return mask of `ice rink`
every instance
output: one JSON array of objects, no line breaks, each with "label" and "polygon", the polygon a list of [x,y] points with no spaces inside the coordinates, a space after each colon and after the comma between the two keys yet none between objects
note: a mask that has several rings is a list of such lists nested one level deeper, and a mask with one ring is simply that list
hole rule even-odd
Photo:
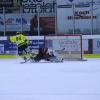
[{"label": "ice rink", "polygon": [[100,59],[88,59],[88,61],[67,61],[63,63],[32,63],[20,64],[20,59],[4,59],[6,60],[0,59],[0,100],[100,100]]}]

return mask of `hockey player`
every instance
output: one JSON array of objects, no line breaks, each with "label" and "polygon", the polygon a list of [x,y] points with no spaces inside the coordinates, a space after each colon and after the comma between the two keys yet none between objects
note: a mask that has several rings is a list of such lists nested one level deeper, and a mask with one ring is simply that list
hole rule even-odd
[{"label": "hockey player", "polygon": [[60,58],[56,56],[58,55],[55,55],[53,51],[52,51],[46,47],[41,47],[40,46],[39,51],[37,55],[34,59],[34,61],[38,62],[43,59],[47,61],[54,62],[62,62],[64,60],[62,58],[58,59]]},{"label": "hockey player", "polygon": [[26,63],[28,61],[27,56],[27,54],[29,54],[31,59],[32,57],[32,55],[28,49],[27,51],[28,47],[28,44],[29,42],[24,35],[19,32],[17,32],[15,36],[11,36],[7,38],[8,41],[13,43],[17,43],[16,44],[18,48],[18,55],[22,57],[25,61]]}]

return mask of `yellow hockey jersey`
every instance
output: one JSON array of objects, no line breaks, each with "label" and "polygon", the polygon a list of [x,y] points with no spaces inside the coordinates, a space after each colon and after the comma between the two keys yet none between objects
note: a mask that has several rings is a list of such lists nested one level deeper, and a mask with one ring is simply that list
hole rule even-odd
[{"label": "yellow hockey jersey", "polygon": [[23,45],[28,44],[29,41],[28,41],[24,35],[20,34],[19,34],[15,36],[11,36],[10,38],[10,42],[17,43],[15,44],[19,47]]}]

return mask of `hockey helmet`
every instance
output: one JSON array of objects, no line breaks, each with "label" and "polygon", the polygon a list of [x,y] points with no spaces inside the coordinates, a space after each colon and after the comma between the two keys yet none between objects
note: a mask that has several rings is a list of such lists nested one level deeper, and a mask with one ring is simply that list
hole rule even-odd
[{"label": "hockey helmet", "polygon": [[16,35],[21,34],[20,32],[16,32]]}]

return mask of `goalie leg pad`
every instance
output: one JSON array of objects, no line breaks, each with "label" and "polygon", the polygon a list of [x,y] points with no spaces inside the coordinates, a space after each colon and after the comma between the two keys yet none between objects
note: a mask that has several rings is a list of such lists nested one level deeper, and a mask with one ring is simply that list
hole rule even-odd
[{"label": "goalie leg pad", "polygon": [[58,59],[55,55],[54,57],[47,58],[50,59],[47,61],[54,62],[63,62],[63,59],[59,58]]}]

